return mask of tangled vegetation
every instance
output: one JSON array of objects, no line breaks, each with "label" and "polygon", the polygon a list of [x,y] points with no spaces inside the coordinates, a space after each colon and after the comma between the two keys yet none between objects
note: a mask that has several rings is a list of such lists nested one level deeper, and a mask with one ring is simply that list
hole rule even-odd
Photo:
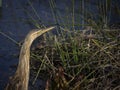
[{"label": "tangled vegetation", "polygon": [[[45,42],[43,46],[41,42],[40,45],[42,46],[38,46],[32,50],[32,62],[31,60],[32,71],[33,69],[37,79],[39,76],[43,76],[40,78],[45,78],[46,82],[46,90],[106,90],[117,90],[120,88],[119,84],[120,78],[120,40],[119,36],[118,38],[119,33],[117,33],[117,31],[108,31],[104,32],[107,38],[107,39],[101,36],[97,37],[97,34],[86,35],[80,34],[82,33],[78,31],[74,32],[70,33],[66,36],[67,32],[64,32],[63,37],[67,37],[64,39],[58,36],[54,35],[51,39],[49,38],[46,43]],[[112,32],[113,36],[110,34],[108,34],[108,32]],[[41,71],[42,73],[44,75],[41,75]],[[53,42],[52,43],[52,44],[49,43]]]},{"label": "tangled vegetation", "polygon": [[[60,13],[54,0],[50,0],[50,4],[55,22],[56,24],[57,22],[57,31],[54,31],[58,34],[48,33],[48,34],[45,40],[46,41],[42,40],[37,46],[32,49],[31,56],[31,65],[32,75],[33,73],[35,78],[33,81],[33,85],[38,78],[39,78],[43,79],[46,83],[45,87],[45,90],[119,90],[120,88],[120,41],[119,26],[112,27],[114,26],[114,24],[110,25],[108,20],[110,19],[108,13],[110,13],[112,9],[112,4],[111,0],[106,0],[105,2],[101,1],[98,0],[97,6],[98,10],[98,16],[96,17],[94,13],[86,9],[84,5],[84,0],[81,0],[81,7],[83,11],[84,12],[80,12],[82,20],[82,25],[80,20],[76,19],[77,15],[75,15],[75,2],[76,1],[72,0],[71,1],[72,8],[65,7],[70,9],[66,9],[67,14],[72,13],[72,15],[64,16],[65,17],[60,16]],[[78,27],[84,28],[80,31]],[[78,30],[75,29],[77,28]]]}]

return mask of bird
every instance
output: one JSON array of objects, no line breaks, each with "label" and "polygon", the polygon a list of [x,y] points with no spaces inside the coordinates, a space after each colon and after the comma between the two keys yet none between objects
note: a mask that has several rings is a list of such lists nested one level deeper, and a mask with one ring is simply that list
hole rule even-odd
[{"label": "bird", "polygon": [[10,76],[10,79],[5,88],[5,90],[28,90],[29,79],[30,67],[29,63],[30,61],[30,48],[32,43],[36,38],[49,31],[55,28],[55,26],[51,26],[49,27],[48,27],[44,29],[39,29],[30,31],[27,35],[21,48],[20,52],[18,65],[17,69],[15,73],[11,78]]}]

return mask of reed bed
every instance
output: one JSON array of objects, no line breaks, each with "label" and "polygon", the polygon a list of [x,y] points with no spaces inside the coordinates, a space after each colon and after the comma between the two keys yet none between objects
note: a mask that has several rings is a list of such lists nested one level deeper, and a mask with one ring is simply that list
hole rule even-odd
[{"label": "reed bed", "polygon": [[[92,7],[85,8],[85,3],[91,3],[87,0],[82,0],[78,3],[80,3],[80,9],[79,7],[76,15],[76,11],[75,7],[76,3],[75,0],[70,0],[70,6],[72,6],[73,7],[66,6],[65,9],[65,15],[64,17],[58,8],[57,7],[57,3],[53,0],[49,0],[49,3],[52,13],[54,19],[54,23],[57,27],[57,28],[54,33],[51,32],[44,36],[44,37],[36,46],[31,49],[31,74],[35,77],[32,81],[32,85],[34,85],[36,81],[40,78],[41,79],[46,83],[44,87],[45,90],[119,90],[120,88],[120,36],[119,31],[120,33],[120,29],[118,26],[114,27],[113,27],[109,23],[112,10],[112,0],[105,0],[107,1],[100,0],[95,4],[97,8],[98,12],[98,14],[97,15],[88,8]],[[30,17],[32,21],[31,22],[32,24],[38,28],[47,28],[45,27],[47,26],[42,23],[39,24],[31,15],[29,11],[30,10],[24,10]],[[40,20],[39,16],[36,11],[30,0],[28,0],[28,4],[32,7],[33,11],[38,19]],[[120,10],[118,6],[116,6],[118,14]],[[16,43],[14,40],[7,36],[9,39]],[[5,36],[3,33],[0,33]]]},{"label": "reed bed", "polygon": [[[81,0],[81,7],[78,9],[83,11],[82,12],[78,12],[80,16],[81,17],[78,17],[75,13],[75,1],[73,0],[71,2],[72,7],[70,8],[66,6],[66,17],[61,14],[57,8],[57,6],[54,0],[50,0],[49,2],[54,19],[57,27],[56,32],[56,34],[50,33],[48,34],[46,38],[46,42],[42,41],[35,47],[32,49],[31,56],[31,69],[35,75],[35,79],[33,81],[33,85],[38,78],[42,78],[46,83],[45,88],[47,90],[119,90],[120,88],[120,75],[120,38],[119,29],[117,26],[113,28],[112,25],[109,25],[109,21],[110,17],[109,17],[108,13],[111,12],[112,8],[110,0],[104,2],[100,0],[97,4],[98,12],[98,17],[94,16],[95,14],[89,10],[85,8],[85,0]],[[75,18],[83,18],[81,20],[81,21]],[[69,12],[73,13],[71,14],[73,15],[69,15]],[[88,4],[89,2],[86,1]]]}]

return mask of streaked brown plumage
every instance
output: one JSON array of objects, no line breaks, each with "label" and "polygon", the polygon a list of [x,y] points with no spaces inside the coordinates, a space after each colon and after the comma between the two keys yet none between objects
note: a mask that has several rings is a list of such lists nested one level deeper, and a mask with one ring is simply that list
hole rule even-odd
[{"label": "streaked brown plumage", "polygon": [[19,59],[19,62],[15,75],[11,77],[9,82],[6,87],[5,90],[28,90],[29,72],[30,74],[29,66],[30,52],[30,48],[33,41],[38,37],[44,33],[45,33],[53,29],[54,28],[56,27],[48,27],[48,28],[40,30],[39,29],[35,31],[32,31],[27,35],[21,48]]}]

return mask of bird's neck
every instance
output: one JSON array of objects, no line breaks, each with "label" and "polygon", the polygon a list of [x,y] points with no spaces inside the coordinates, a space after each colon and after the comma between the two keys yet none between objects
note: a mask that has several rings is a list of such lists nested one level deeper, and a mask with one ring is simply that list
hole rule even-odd
[{"label": "bird's neck", "polygon": [[22,46],[21,49],[19,58],[19,62],[18,67],[16,73],[16,74],[20,76],[20,78],[23,83],[21,84],[25,85],[26,89],[23,90],[26,90],[28,87],[29,75],[30,71],[29,66],[30,52],[30,49],[32,41],[26,40],[25,41]]}]

